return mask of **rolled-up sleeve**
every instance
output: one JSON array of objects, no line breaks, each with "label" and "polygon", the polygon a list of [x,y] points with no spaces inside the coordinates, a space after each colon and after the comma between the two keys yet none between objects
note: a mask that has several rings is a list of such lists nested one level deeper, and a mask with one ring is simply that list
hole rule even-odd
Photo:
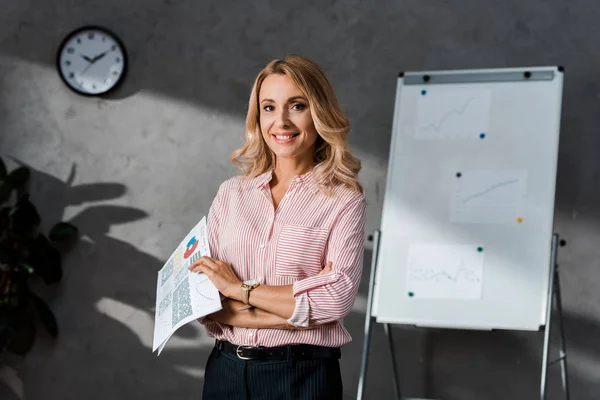
[{"label": "rolled-up sleeve", "polygon": [[341,211],[332,227],[325,256],[325,263],[332,261],[332,269],[330,273],[306,278],[293,283],[293,293],[296,303],[293,315],[288,321],[291,325],[299,327],[323,324],[342,319],[350,313],[356,297],[362,274],[364,251],[364,235],[366,203],[363,195],[352,201]]}]

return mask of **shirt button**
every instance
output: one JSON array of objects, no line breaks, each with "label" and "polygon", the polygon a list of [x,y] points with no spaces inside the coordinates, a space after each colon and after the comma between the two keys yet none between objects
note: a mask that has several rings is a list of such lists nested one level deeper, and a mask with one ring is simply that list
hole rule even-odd
[{"label": "shirt button", "polygon": [[265,244],[260,244],[260,248],[264,248],[265,246]]}]

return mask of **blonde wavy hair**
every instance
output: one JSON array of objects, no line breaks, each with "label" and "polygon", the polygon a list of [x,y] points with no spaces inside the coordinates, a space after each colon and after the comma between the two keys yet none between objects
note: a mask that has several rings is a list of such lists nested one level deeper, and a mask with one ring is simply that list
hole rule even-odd
[{"label": "blonde wavy hair", "polygon": [[275,168],[276,157],[266,143],[261,132],[259,120],[260,113],[259,102],[259,93],[264,79],[273,74],[286,75],[296,84],[307,98],[318,137],[315,145],[313,174],[320,190],[327,195],[331,194],[331,189],[337,185],[342,184],[361,193],[365,193],[358,179],[358,174],[361,169],[361,161],[352,154],[347,143],[350,130],[349,120],[341,107],[331,84],[320,66],[308,58],[292,54],[282,59],[273,60],[258,74],[252,87],[246,119],[246,127],[245,144],[231,154],[231,161],[241,169],[244,177],[252,178]]}]

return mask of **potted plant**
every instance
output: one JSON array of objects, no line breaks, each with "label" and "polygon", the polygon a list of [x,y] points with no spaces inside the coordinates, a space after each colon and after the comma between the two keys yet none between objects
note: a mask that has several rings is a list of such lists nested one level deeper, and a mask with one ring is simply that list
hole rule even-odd
[{"label": "potted plant", "polygon": [[58,334],[58,327],[53,312],[43,299],[29,289],[29,279],[34,275],[40,276],[47,285],[59,282],[62,277],[62,261],[60,249],[66,249],[73,245],[78,235],[77,227],[63,221],[52,226],[47,236],[40,232],[41,218],[36,208],[31,202],[28,190],[30,175],[30,170],[24,166],[18,167],[9,173],[4,162],[0,158],[0,351],[8,351],[24,356],[32,348],[35,338],[35,318],[39,318],[51,336],[55,338]]}]

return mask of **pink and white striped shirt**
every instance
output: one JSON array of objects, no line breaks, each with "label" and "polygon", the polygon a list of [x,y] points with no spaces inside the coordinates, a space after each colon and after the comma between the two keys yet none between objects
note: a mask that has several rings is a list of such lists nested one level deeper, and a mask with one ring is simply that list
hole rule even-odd
[{"label": "pink and white striped shirt", "polygon": [[[241,345],[268,347],[304,343],[338,348],[352,340],[342,320],[351,311],[361,278],[363,263],[363,247],[366,203],[364,195],[341,185],[335,188],[332,197],[328,197],[318,190],[312,171],[295,177],[277,208],[273,204],[269,183],[272,178],[272,170],[254,178],[234,177],[222,183],[209,211],[207,220],[211,257],[230,263],[240,280],[257,279],[261,284],[277,286],[292,284],[296,304],[294,313],[288,321],[291,325],[302,327],[332,323],[305,330],[263,329],[240,328],[202,319],[209,336]],[[321,275],[317,275],[330,260],[332,264],[332,272]]]}]

